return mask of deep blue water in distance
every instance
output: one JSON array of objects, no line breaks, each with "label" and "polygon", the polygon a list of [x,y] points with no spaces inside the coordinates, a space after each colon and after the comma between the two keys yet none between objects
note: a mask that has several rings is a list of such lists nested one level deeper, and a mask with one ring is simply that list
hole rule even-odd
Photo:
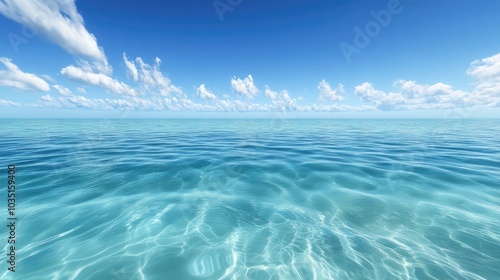
[{"label": "deep blue water in distance", "polygon": [[[235,119],[69,119],[65,120],[35,119],[2,119],[0,156],[5,184],[7,180],[7,165],[13,163],[17,168],[17,253],[18,261],[15,273],[8,273],[5,258],[8,246],[6,231],[1,230],[2,256],[0,278],[7,279],[286,279],[500,279],[500,120],[449,120]],[[7,204],[0,204],[0,219],[7,221]],[[8,195],[5,186],[0,196]]]}]

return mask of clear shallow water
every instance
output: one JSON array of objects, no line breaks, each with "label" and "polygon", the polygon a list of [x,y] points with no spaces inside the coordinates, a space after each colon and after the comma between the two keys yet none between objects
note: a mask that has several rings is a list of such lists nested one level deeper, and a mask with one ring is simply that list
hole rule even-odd
[{"label": "clear shallow water", "polygon": [[[18,201],[18,262],[14,279],[406,279],[499,279],[500,266],[500,120],[188,120],[4,120],[1,132],[0,163],[4,166],[12,162],[17,165]],[[0,278],[10,279],[12,274],[1,272]],[[2,210],[0,218],[6,219],[6,211]],[[6,241],[2,247],[4,257],[7,247]],[[2,261],[5,272],[8,266]]]}]

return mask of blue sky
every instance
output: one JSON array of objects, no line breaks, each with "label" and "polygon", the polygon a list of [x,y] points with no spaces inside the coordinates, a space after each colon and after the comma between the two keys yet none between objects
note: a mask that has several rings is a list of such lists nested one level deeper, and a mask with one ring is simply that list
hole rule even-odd
[{"label": "blue sky", "polygon": [[24,1],[0,0],[0,117],[106,117],[235,116],[268,117],[277,114],[296,117],[498,117],[500,110],[500,2],[491,0],[481,2],[461,0],[380,0],[375,1],[333,0],[306,0],[270,1],[252,0],[118,1],[28,0]]}]

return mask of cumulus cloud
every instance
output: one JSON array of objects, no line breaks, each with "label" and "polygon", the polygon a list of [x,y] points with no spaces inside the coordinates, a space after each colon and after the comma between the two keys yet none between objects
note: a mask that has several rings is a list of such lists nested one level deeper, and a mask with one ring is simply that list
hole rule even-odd
[{"label": "cumulus cloud", "polygon": [[391,110],[406,110],[427,109],[448,108],[470,106],[478,105],[478,100],[468,93],[460,90],[455,90],[449,85],[438,83],[431,85],[419,84],[414,81],[398,80],[392,85],[396,88],[396,92],[391,92],[387,93],[383,91],[375,89],[371,83],[366,82],[355,87],[355,92],[363,101],[371,103],[379,109],[388,111]]},{"label": "cumulus cloud", "polygon": [[378,90],[374,89],[373,85],[370,82],[366,82],[362,84],[355,87],[355,93],[360,97],[362,101],[372,103],[377,106],[379,106],[386,98],[387,100],[387,95],[385,92]]},{"label": "cumulus cloud", "polygon": [[479,80],[492,79],[496,80],[500,80],[500,53],[495,55],[485,58],[478,60],[473,61],[470,68],[468,69],[467,73],[472,76]]},{"label": "cumulus cloud", "polygon": [[132,96],[137,95],[137,91],[128,85],[122,82],[116,80],[102,73],[97,73],[86,71],[85,69],[77,67],[72,65],[62,69],[60,73],[67,78],[75,81],[89,85],[97,86],[105,89],[117,94],[131,95]]},{"label": "cumulus cloud", "polygon": [[363,101],[371,103],[379,109],[384,110],[406,110],[455,108],[460,107],[496,107],[500,106],[500,53],[489,57],[473,61],[466,74],[475,79],[476,88],[470,92],[455,89],[451,86],[440,82],[431,85],[423,84],[419,84],[415,81],[401,80],[396,81],[393,85],[397,89],[393,92],[386,92],[375,89],[371,83],[367,82],[355,87],[355,92]]},{"label": "cumulus cloud", "polygon": [[320,90],[320,95],[319,99],[322,101],[340,101],[344,99],[345,98],[341,95],[344,94],[344,88],[342,84],[339,84],[337,88],[335,90],[331,88],[330,84],[323,79],[319,84],[318,87],[319,92]]},{"label": "cumulus cloud", "polygon": [[124,52],[123,59],[126,65],[129,76],[135,81],[139,83],[140,89],[143,92],[155,95],[158,94],[162,96],[168,96],[172,93],[178,94],[182,94],[182,89],[172,84],[169,78],[164,76],[160,69],[161,59],[157,57],[155,59],[155,63],[152,65],[145,63],[141,57],[137,57],[135,61],[129,60]]},{"label": "cumulus cloud", "polygon": [[59,85],[53,85],[53,88],[56,89],[57,92],[62,95],[67,96],[68,96],[72,94],[71,90],[63,86]]},{"label": "cumulus cloud", "polygon": [[257,95],[258,91],[259,91],[255,84],[254,85],[253,77],[250,75],[244,79],[242,81],[242,79],[234,77],[232,78],[231,83],[232,89],[243,96],[250,98],[250,99]]},{"label": "cumulus cloud", "polygon": [[205,84],[201,84],[197,89],[197,93],[200,98],[205,99],[209,99],[214,100],[218,98],[213,94],[213,93],[206,89]]},{"label": "cumulus cloud", "polygon": [[14,21],[31,28],[33,32],[40,33],[70,53],[78,56],[82,56],[93,59],[105,66],[108,65],[103,49],[98,46],[95,36],[88,31],[85,27],[83,18],[78,12],[74,0],[48,0],[44,1],[36,0],[25,0],[21,1],[13,0],[4,0],[0,2],[0,13]]},{"label": "cumulus cloud", "polygon": [[300,111],[304,110],[305,107],[298,106],[296,102],[296,99],[291,98],[287,90],[284,90],[279,93],[270,89],[270,87],[266,85],[265,91],[264,92],[266,96],[272,100],[272,103],[269,105],[276,111]]},{"label": "cumulus cloud", "polygon": [[0,57],[0,63],[5,66],[5,70],[0,70],[0,86],[4,86],[16,88],[23,91],[49,91],[50,87],[48,83],[44,80],[34,74],[26,73],[20,70],[18,66],[13,63],[9,58]]},{"label": "cumulus cloud", "polygon": [[278,93],[274,91],[273,91],[266,85],[265,91],[265,95],[269,98],[273,100],[274,100],[278,98]]},{"label": "cumulus cloud", "polygon": [[[436,109],[447,109],[461,107],[500,107],[500,100],[498,87],[500,74],[500,55],[474,61],[467,72],[477,83],[476,88],[470,92],[455,89],[450,85],[440,82],[432,84],[421,84],[411,80],[399,80],[394,82],[392,91],[387,92],[375,88],[372,83],[366,82],[355,87],[354,92],[363,101],[370,104],[359,106],[355,106],[344,104],[324,104],[302,105],[297,104],[297,100],[302,101],[300,97],[296,99],[291,97],[287,90],[273,91],[267,84],[264,91],[266,97],[271,100],[266,103],[255,103],[251,100],[258,92],[251,75],[244,79],[233,77],[231,83],[233,90],[248,99],[231,99],[226,93],[220,100],[202,84],[197,88],[196,94],[201,98],[212,102],[196,102],[190,99],[184,93],[171,97],[170,92],[182,93],[159,69],[162,60],[156,57],[154,65],[147,64],[139,57],[134,60],[129,60],[124,53],[123,58],[126,65],[129,78],[137,82],[137,87],[133,88],[123,83],[117,81],[101,73],[88,72],[84,69],[69,65],[60,72],[67,77],[87,84],[99,86],[125,95],[118,99],[89,98],[72,94],[68,89],[58,85],[52,86],[61,94],[54,97],[50,95],[43,96],[34,106],[109,110],[181,111],[186,112],[348,112],[358,112],[378,110],[390,111],[405,110]],[[321,101],[339,101],[343,100],[344,89],[341,83],[335,90],[328,83],[323,79],[318,86]],[[9,101],[2,101],[2,105],[14,105]],[[142,98],[137,97],[140,93]]]},{"label": "cumulus cloud", "polygon": [[482,59],[472,62],[470,67],[467,71],[467,74],[476,79],[477,83],[476,88],[476,92],[479,94],[483,94],[500,96],[500,53],[495,55]]},{"label": "cumulus cloud", "polygon": [[273,100],[292,100],[290,96],[289,95],[287,90],[284,90],[280,93],[277,92],[270,89],[269,86],[266,85],[265,91],[265,95],[269,98]]}]

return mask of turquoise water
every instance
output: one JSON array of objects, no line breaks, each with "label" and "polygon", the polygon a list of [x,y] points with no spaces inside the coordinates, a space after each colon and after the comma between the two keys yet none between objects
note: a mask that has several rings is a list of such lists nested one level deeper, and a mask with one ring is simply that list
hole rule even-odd
[{"label": "turquoise water", "polygon": [[[500,120],[292,120],[288,119],[192,120],[10,120],[2,119],[0,160],[7,179],[7,164],[17,165],[18,203],[17,262],[16,273],[8,273],[5,260],[1,261],[1,279],[372,279],[498,279],[500,270]],[[2,256],[7,252],[6,232],[2,232]],[[7,204],[0,205],[1,218],[5,221]]]}]

